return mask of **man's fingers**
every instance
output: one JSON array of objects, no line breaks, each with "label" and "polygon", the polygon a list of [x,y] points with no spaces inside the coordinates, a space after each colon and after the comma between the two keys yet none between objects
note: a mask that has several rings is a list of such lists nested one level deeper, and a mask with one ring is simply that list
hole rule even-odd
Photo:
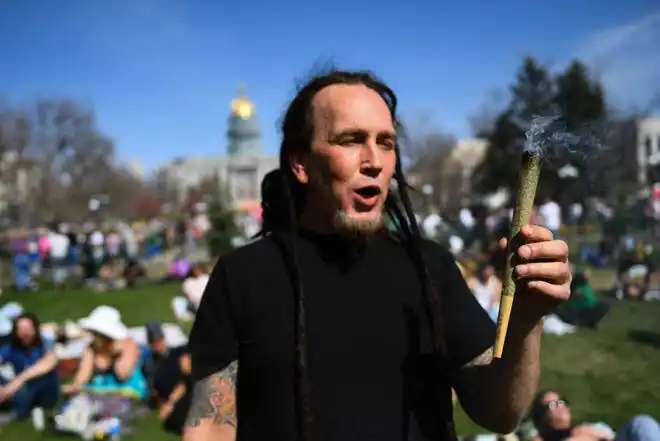
[{"label": "man's fingers", "polygon": [[567,260],[569,251],[567,243],[560,240],[552,240],[552,241],[529,243],[519,247],[517,253],[520,258],[524,260],[559,260],[563,262]]},{"label": "man's fingers", "polygon": [[532,290],[540,293],[552,298],[559,299],[568,299],[570,296],[570,289],[567,288],[566,285],[558,285],[550,283],[545,281],[539,280],[535,280],[527,282],[528,287]]},{"label": "man's fingers", "polygon": [[568,264],[564,262],[534,262],[532,263],[520,264],[515,267],[515,274],[520,279],[531,279],[546,280],[558,285],[566,284],[570,279],[570,268]]},{"label": "man's fingers", "polygon": [[[552,232],[546,228],[535,225],[524,225],[519,232],[512,240],[511,245],[514,248],[526,243],[553,241],[554,237]],[[499,240],[499,246],[505,248],[509,242],[505,237]]]},{"label": "man's fingers", "polygon": [[528,242],[535,242],[552,241],[554,238],[553,234],[551,231],[544,227],[536,225],[524,225],[520,231],[521,236]]}]

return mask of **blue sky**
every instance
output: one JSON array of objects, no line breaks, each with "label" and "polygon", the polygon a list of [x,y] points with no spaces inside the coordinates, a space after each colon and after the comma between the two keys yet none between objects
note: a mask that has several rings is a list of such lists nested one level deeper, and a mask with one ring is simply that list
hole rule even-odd
[{"label": "blue sky", "polygon": [[16,103],[42,96],[74,98],[95,106],[101,128],[116,141],[120,157],[127,161],[138,158],[148,171],[176,156],[224,154],[228,107],[240,82],[246,82],[248,96],[256,102],[266,152],[274,153],[278,145],[276,122],[294,91],[295,79],[308,73],[316,60],[331,58],[342,67],[372,69],[388,82],[399,95],[403,116],[416,131],[442,129],[462,138],[471,135],[468,119],[483,104],[496,105],[513,76],[523,55],[530,54],[558,69],[574,56],[586,60],[603,80],[614,103],[621,107],[644,106],[660,88],[660,4],[655,0],[604,1],[600,0],[466,0],[449,2],[428,0],[337,0],[321,2],[294,0],[274,2],[263,0],[4,0],[0,5],[0,92]]}]

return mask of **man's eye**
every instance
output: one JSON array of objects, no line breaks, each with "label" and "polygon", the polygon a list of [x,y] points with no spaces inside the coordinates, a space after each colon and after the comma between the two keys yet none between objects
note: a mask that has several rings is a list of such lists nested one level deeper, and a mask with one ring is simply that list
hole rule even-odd
[{"label": "man's eye", "polygon": [[339,141],[340,146],[341,145],[348,146],[359,144],[360,142],[357,138],[353,137],[348,137],[350,138],[344,138]]}]

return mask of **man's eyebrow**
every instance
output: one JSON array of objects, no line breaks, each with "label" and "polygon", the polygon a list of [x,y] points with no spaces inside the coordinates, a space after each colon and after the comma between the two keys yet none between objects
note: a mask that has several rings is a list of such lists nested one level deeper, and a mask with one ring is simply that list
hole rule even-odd
[{"label": "man's eyebrow", "polygon": [[397,137],[397,133],[393,131],[382,131],[378,133],[378,138],[387,138],[396,139]]},{"label": "man's eyebrow", "polygon": [[[331,132],[331,136],[336,137],[350,135],[361,135],[368,136],[370,131],[356,127],[354,128],[347,128],[336,131]],[[379,138],[397,138],[397,133],[392,130],[384,130],[378,132],[376,136]]]}]

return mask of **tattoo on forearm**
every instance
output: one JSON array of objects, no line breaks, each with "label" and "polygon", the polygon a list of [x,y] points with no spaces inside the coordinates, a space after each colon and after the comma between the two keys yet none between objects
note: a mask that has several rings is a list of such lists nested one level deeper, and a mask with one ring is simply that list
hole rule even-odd
[{"label": "tattoo on forearm", "polygon": [[238,362],[233,362],[224,369],[196,383],[194,388],[191,406],[187,416],[186,426],[191,427],[197,427],[204,421],[209,421],[216,425],[229,424],[235,427],[237,418],[236,411],[236,379],[238,368]]},{"label": "tattoo on forearm", "polygon": [[493,348],[491,347],[475,358],[469,362],[462,367],[466,367],[483,366],[488,365],[494,360],[493,353]]}]

